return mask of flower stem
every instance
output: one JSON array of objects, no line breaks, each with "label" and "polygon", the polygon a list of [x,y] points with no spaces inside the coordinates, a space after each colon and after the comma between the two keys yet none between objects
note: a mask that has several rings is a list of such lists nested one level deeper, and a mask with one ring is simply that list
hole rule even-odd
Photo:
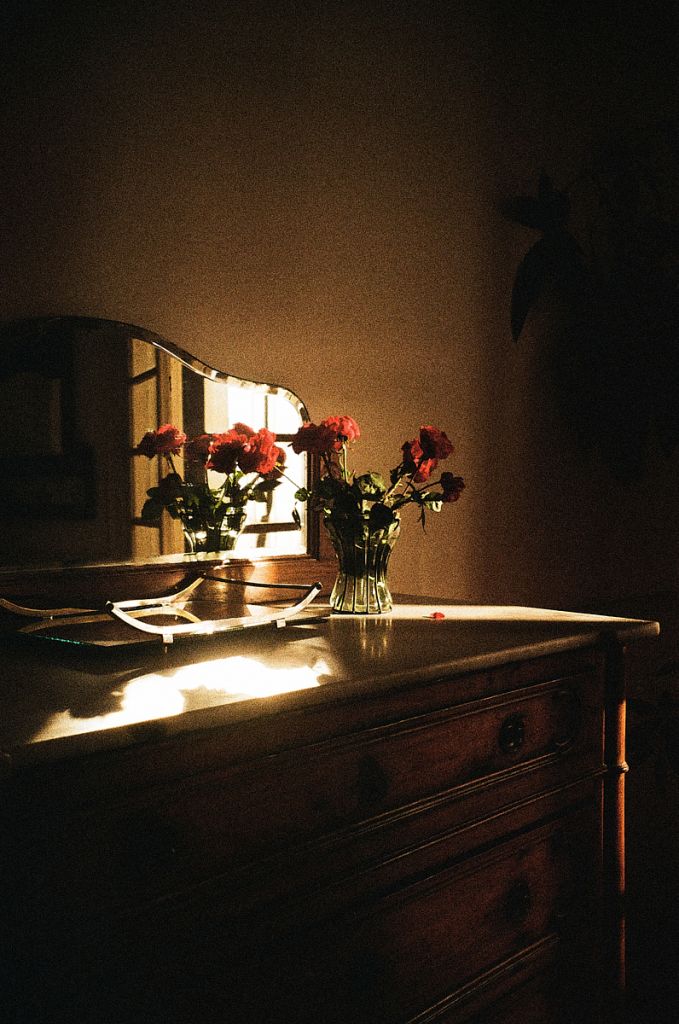
[{"label": "flower stem", "polygon": [[340,457],[339,459],[343,482],[348,483],[347,456],[347,447],[346,443],[343,443],[340,452]]}]

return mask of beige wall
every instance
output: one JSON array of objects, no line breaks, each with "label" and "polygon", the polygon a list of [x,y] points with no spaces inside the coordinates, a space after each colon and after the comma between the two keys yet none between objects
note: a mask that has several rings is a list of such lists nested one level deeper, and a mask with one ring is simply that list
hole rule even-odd
[{"label": "beige wall", "polygon": [[158,331],[211,364],[239,375],[282,382],[303,397],[313,418],[348,412],[363,428],[356,466],[387,471],[422,422],[439,424],[458,443],[454,468],[469,484],[460,503],[431,518],[424,538],[412,517],[394,556],[393,581],[397,589],[477,600],[566,605],[663,588],[677,583],[677,461],[654,463],[648,481],[617,484],[597,461],[585,461],[557,419],[546,376],[539,317],[516,347],[510,340],[508,309],[513,271],[534,236],[509,224],[497,213],[500,198],[532,188],[540,166],[567,182],[598,137],[657,115],[672,94],[665,81],[676,45],[666,23],[646,24],[641,13],[627,10],[610,24],[588,6],[569,18],[566,5],[491,3],[235,3],[79,4],[60,3],[12,4],[3,71],[3,145],[0,316],[77,312],[127,320]]}]

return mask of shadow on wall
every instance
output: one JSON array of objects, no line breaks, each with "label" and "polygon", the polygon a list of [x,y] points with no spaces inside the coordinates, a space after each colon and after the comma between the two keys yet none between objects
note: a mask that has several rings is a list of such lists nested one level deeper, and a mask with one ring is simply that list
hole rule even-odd
[{"label": "shadow on wall", "polygon": [[550,355],[553,383],[563,416],[583,452],[597,451],[615,475],[623,480],[644,471],[650,448],[656,444],[665,455],[671,455],[679,444],[679,119],[671,119],[603,145],[565,188],[557,189],[544,171],[540,176],[536,196],[520,196],[506,201],[501,209],[508,219],[541,233],[520,263],[514,282],[511,311],[512,335],[517,342],[528,316],[539,305],[546,308],[554,326]]}]

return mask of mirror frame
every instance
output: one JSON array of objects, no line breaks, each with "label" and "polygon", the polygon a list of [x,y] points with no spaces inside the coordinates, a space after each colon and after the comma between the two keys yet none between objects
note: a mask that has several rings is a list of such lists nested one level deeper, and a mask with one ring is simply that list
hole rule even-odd
[{"label": "mirror frame", "polygon": [[[102,602],[154,595],[183,584],[188,577],[224,561],[224,555],[195,555],[180,553],[155,556],[147,560],[85,561],[64,565],[53,564],[22,567],[0,567],[0,595],[37,607],[60,603]],[[259,582],[321,583],[326,593],[334,580],[334,561],[329,545],[323,543],[318,516],[310,512],[307,518],[307,554],[286,554],[266,553],[228,554],[228,571],[231,576]],[[299,408],[303,421],[310,420],[306,406],[296,394],[286,387],[262,381],[250,381],[214,368],[154,331],[129,322],[97,317],[70,315],[49,315],[4,320],[1,325],[3,332],[21,324],[23,330],[31,322],[47,326],[52,320],[88,329],[106,328],[123,331],[159,349],[207,379],[235,386],[266,388],[268,392],[286,398]],[[307,474],[309,484],[318,473],[317,461],[310,458]]]}]

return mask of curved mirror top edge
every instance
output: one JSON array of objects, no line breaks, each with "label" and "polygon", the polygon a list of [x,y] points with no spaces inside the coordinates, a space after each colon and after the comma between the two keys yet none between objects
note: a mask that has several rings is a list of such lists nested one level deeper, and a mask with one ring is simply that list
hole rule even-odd
[{"label": "curved mirror top edge", "polygon": [[86,316],[70,315],[53,315],[40,317],[16,318],[0,320],[0,345],[12,331],[25,332],[32,329],[41,332],[51,326],[71,326],[77,329],[108,330],[125,333],[131,337],[147,342],[177,359],[189,369],[212,380],[222,382],[227,385],[239,387],[263,389],[279,395],[298,408],[303,422],[309,421],[309,414],[303,401],[291,390],[283,385],[265,381],[252,381],[213,367],[156,332],[144,327],[124,321]]},{"label": "curved mirror top edge", "polygon": [[[294,490],[309,481],[307,456],[293,453],[289,443],[301,424],[309,420],[305,404],[284,385],[246,380],[211,366],[150,329],[126,322],[87,316],[45,316],[0,321],[0,415],[2,422],[0,469],[6,481],[5,498],[0,503],[0,569],[31,569],[50,566],[195,561],[200,552],[231,552],[238,557],[308,554],[309,547],[305,507],[295,508]],[[197,463],[190,441],[227,434],[234,426],[246,424],[262,448],[261,473],[207,466],[205,453]],[[187,440],[172,452],[137,450],[145,434],[155,434],[169,423]],[[274,443],[278,456],[274,471],[270,469]]]},{"label": "curved mirror top edge", "polygon": [[117,328],[129,329],[137,334],[140,339],[146,341],[176,358],[188,368],[201,375],[229,386],[244,388],[265,389],[269,393],[278,395],[299,410],[301,421],[309,421],[309,415],[305,405],[295,393],[283,385],[262,381],[253,381],[216,369],[153,331],[122,322],[112,321],[104,321]]}]

